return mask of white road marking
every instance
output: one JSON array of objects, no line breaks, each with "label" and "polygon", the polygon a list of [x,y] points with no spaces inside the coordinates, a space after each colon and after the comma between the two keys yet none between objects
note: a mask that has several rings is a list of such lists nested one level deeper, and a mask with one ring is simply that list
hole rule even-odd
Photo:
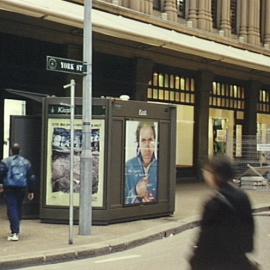
[{"label": "white road marking", "polygon": [[141,255],[129,255],[131,256],[126,256],[120,257],[110,258],[102,260],[95,261],[94,263],[99,264],[99,263],[103,263],[115,261],[126,260],[130,259],[137,258],[141,257]]}]

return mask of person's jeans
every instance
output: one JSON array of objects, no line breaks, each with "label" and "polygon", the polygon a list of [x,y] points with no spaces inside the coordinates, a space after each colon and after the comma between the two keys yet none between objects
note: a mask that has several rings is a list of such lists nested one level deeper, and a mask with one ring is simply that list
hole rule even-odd
[{"label": "person's jeans", "polygon": [[7,208],[7,214],[10,224],[10,229],[12,234],[16,233],[17,235],[20,231],[20,221],[22,217],[22,206],[26,191],[23,189],[13,189],[15,190],[7,189],[9,190],[5,190],[5,200]]}]

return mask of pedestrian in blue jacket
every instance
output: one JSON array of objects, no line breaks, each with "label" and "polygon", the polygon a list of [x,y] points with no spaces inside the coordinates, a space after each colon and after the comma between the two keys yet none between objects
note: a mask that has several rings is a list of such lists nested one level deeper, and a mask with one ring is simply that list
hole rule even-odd
[{"label": "pedestrian in blue jacket", "polygon": [[20,226],[20,222],[22,215],[22,206],[24,198],[28,191],[28,199],[31,200],[34,198],[33,187],[33,183],[34,177],[32,173],[31,163],[25,158],[19,154],[20,150],[20,147],[18,143],[15,143],[11,149],[11,155],[7,158],[2,160],[0,168],[2,177],[2,182],[1,191],[3,191],[7,209],[7,214],[10,224],[11,235],[6,238],[10,241],[19,241]]}]

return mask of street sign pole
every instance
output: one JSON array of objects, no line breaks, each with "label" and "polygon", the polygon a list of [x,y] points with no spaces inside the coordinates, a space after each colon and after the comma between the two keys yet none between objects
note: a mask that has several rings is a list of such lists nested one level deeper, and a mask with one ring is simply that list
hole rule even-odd
[{"label": "street sign pole", "polygon": [[74,156],[74,110],[75,88],[75,82],[72,78],[69,84],[65,85],[62,87],[66,88],[70,87],[70,183],[69,202],[69,244],[73,244],[73,184]]},{"label": "street sign pole", "polygon": [[84,0],[84,22],[83,45],[83,60],[87,65],[87,70],[85,75],[83,78],[83,111],[82,134],[82,144],[81,163],[80,176],[81,174],[80,183],[80,198],[79,221],[79,235],[91,235],[92,213],[92,164],[91,141],[91,133],[92,111],[92,24],[91,20],[92,0]]}]

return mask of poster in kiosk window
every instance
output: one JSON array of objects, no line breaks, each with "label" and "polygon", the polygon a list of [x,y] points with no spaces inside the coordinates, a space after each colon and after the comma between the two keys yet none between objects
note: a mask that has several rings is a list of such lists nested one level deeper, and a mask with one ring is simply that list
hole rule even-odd
[{"label": "poster in kiosk window", "polygon": [[[63,206],[69,206],[70,172],[70,119],[58,119],[52,118],[48,120],[47,147],[47,166],[46,189],[46,205]],[[104,172],[104,120],[96,119],[92,121],[92,135],[91,140],[93,165],[92,170],[93,175],[92,194],[92,207],[103,207],[103,194]],[[74,176],[73,189],[74,205],[79,206],[80,180],[80,156],[82,148],[82,120],[76,119],[74,123]]]},{"label": "poster in kiosk window", "polygon": [[158,122],[152,121],[141,121],[127,120],[126,123],[125,158],[125,192],[124,196],[125,200],[125,205],[132,205],[154,203],[158,202],[158,184],[159,180],[158,169]]}]

